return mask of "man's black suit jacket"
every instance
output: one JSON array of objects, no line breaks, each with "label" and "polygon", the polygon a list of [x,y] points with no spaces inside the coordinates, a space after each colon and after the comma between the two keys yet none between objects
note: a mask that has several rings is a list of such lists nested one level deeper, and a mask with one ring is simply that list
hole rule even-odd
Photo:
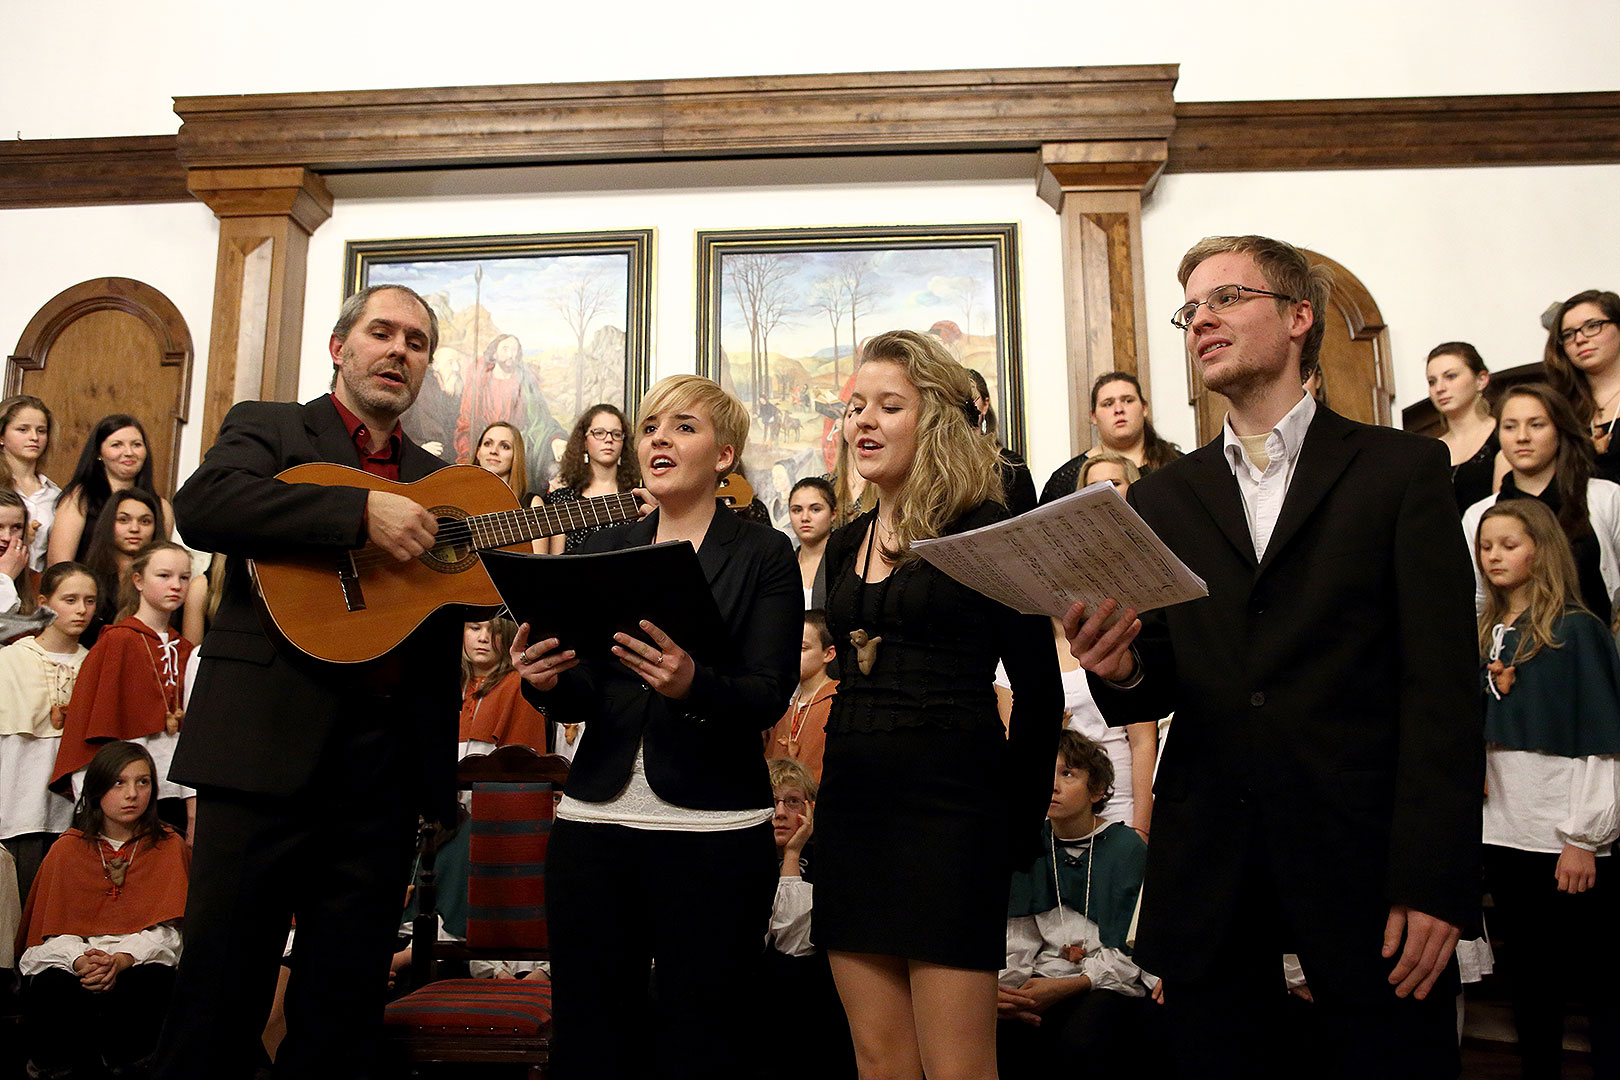
[{"label": "man's black suit jacket", "polygon": [[[656,795],[681,807],[706,810],[753,810],[771,805],[771,789],[761,750],[761,735],[779,720],[797,683],[799,647],[803,628],[803,589],[789,540],[775,529],[744,521],[726,507],[719,507],[697,554],[729,636],[727,642],[675,643],[702,655],[687,699],[673,700],[651,691],[615,658],[583,663],[560,676],[557,688],[543,694],[524,686],[531,702],[551,708],[559,719],[584,719],[588,723],[571,766],[568,795],[589,801],[606,801],[619,793],[630,777],[637,747],[643,743],[646,777]],[[644,520],[592,535],[580,554],[653,544],[657,534],[657,511]]]},{"label": "man's black suit jacket", "polygon": [[[455,751],[459,699],[460,611],[436,613],[395,652],[370,665],[338,665],[312,660],[267,633],[244,559],[310,548],[350,549],[363,543],[367,489],[284,483],[272,477],[292,466],[318,461],[360,468],[359,453],[329,396],[303,403],[244,402],[232,407],[204,461],[173,499],[180,532],[192,546],[229,555],[223,599],[200,648],[200,665],[173,765],[174,778],[189,785],[280,796],[294,796],[311,783],[330,734],[357,710],[384,710],[405,738],[414,740],[423,810],[437,816],[453,814]],[[412,483],[446,464],[406,438],[400,462],[400,481]],[[408,672],[409,682],[391,676]]]},{"label": "man's black suit jacket", "polygon": [[1290,943],[1325,979],[1365,968],[1378,957],[1379,933],[1364,941],[1347,929],[1381,923],[1391,903],[1463,924],[1477,911],[1484,752],[1470,561],[1451,494],[1447,453],[1438,442],[1390,429],[1360,425],[1320,407],[1308,430],[1283,507],[1263,559],[1257,562],[1237,482],[1218,439],[1132,485],[1128,499],[1175,553],[1208,584],[1210,596],[1147,615],[1137,645],[1144,680],[1128,691],[1090,677],[1097,704],[1112,725],[1175,715],[1155,783],[1155,809],[1136,954],[1145,969],[1171,979],[1203,976],[1233,917],[1246,859],[1255,844],[1275,889]]}]

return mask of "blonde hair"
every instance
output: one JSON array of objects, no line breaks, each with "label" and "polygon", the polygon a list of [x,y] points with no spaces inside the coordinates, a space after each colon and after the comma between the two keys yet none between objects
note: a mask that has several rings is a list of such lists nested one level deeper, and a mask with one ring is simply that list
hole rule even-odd
[{"label": "blonde hair", "polygon": [[1556,623],[1571,607],[1584,610],[1579,591],[1579,579],[1570,545],[1552,510],[1536,499],[1516,498],[1494,504],[1484,512],[1474,539],[1474,556],[1484,584],[1485,602],[1477,624],[1481,656],[1489,656],[1494,626],[1503,622],[1510,608],[1511,590],[1495,585],[1484,572],[1478,544],[1485,523],[1495,518],[1510,517],[1522,524],[1534,547],[1530,571],[1530,603],[1513,625],[1521,632],[1515,654],[1508,663],[1518,663],[1534,657],[1542,648],[1558,648],[1561,644],[1552,632]]},{"label": "blonde hair", "polygon": [[1082,464],[1076,490],[1083,488],[1087,485],[1087,478],[1092,467],[1097,464],[1116,464],[1122,467],[1127,484],[1133,484],[1140,480],[1141,474],[1139,467],[1128,458],[1113,451],[1104,449],[1089,453]]},{"label": "blonde hair", "polygon": [[750,427],[749,415],[741,402],[711,379],[691,374],[668,376],[654,385],[641,400],[636,425],[637,433],[649,417],[667,412],[685,410],[697,403],[707,408],[714,427],[717,446],[732,446],[735,456],[734,467],[740,466]]},{"label": "blonde hair", "polygon": [[893,363],[901,366],[909,382],[919,392],[920,406],[915,432],[916,448],[911,467],[894,507],[894,549],[883,548],[884,557],[894,563],[912,558],[911,542],[939,536],[946,526],[983,501],[1005,502],[995,446],[980,436],[966,416],[974,390],[970,375],[933,335],[903,330],[878,334],[866,344],[863,363]]},{"label": "blonde hair", "polygon": [[789,785],[799,787],[808,801],[815,802],[818,792],[818,785],[814,777],[804,765],[796,759],[783,757],[770,759],[767,763],[770,782],[773,789]]},{"label": "blonde hair", "polygon": [[[1315,320],[1304,338],[1300,362],[1300,376],[1302,383],[1318,370],[1321,343],[1325,332],[1328,306],[1333,280],[1332,270],[1324,265],[1312,266],[1303,251],[1283,241],[1256,235],[1239,236],[1210,236],[1201,240],[1185,253],[1178,268],[1178,282],[1184,286],[1197,266],[1210,257],[1220,254],[1243,254],[1253,259],[1270,289],[1284,294],[1295,302],[1309,302]],[[1274,300],[1280,312],[1288,300]]]},{"label": "blonde hair", "polygon": [[476,463],[479,448],[491,429],[504,428],[511,433],[513,447],[513,457],[507,481],[508,487],[521,499],[527,491],[527,476],[525,444],[521,433],[513,423],[503,420],[498,420],[488,424],[480,435],[473,447],[473,458]]}]

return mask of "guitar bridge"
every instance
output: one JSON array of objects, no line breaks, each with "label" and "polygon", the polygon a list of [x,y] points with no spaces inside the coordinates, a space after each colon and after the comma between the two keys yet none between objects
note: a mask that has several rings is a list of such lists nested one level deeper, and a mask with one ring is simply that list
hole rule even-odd
[{"label": "guitar bridge", "polygon": [[347,610],[351,612],[363,610],[366,606],[352,552],[346,552],[339,558],[337,568],[338,577]]}]

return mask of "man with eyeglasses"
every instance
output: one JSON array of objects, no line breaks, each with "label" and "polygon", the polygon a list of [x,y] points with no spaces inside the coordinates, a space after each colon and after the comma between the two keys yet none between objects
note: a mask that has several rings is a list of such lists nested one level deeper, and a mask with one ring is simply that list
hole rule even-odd
[{"label": "man with eyeglasses", "polygon": [[[1142,899],[1136,960],[1164,980],[1165,1014],[1181,1075],[1203,1078],[1278,1074],[1288,1045],[1316,1060],[1288,1060],[1287,1071],[1308,1076],[1451,1077],[1457,1074],[1455,943],[1478,909],[1483,742],[1469,555],[1460,539],[1445,450],[1432,440],[1350,421],[1317,404],[1302,385],[1317,369],[1331,276],[1286,242],[1246,236],[1206,238],[1189,251],[1179,267],[1186,302],[1172,317],[1207,385],[1230,402],[1221,437],[1133,485],[1127,499],[1209,588],[1209,597],[1137,618],[1109,600],[1092,612],[1077,604],[1064,621],[1073,652],[1088,671],[1097,705],[1112,725],[1176,716],[1155,783],[1154,829]],[[1284,951],[1298,953],[1312,996],[1309,1038],[1290,1038],[1280,961]]]}]

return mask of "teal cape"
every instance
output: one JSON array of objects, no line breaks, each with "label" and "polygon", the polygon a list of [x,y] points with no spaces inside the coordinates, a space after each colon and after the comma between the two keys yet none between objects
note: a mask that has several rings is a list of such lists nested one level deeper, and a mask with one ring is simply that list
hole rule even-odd
[{"label": "teal cape", "polygon": [[[1557,648],[1546,647],[1515,667],[1515,680],[1510,690],[1499,699],[1491,691],[1489,671],[1483,671],[1482,687],[1485,701],[1485,738],[1509,750],[1532,751],[1573,758],[1620,753],[1620,655],[1606,626],[1588,611],[1571,609],[1553,625]],[[1515,626],[1506,628],[1500,656],[1506,664],[1516,653],[1521,638]]]},{"label": "teal cape", "polygon": [[[1054,882],[1052,825],[1049,819],[1042,825],[1042,854],[1025,870],[1012,874],[1009,908],[1009,918],[1031,916],[1050,911],[1058,906],[1057,889],[1062,889],[1063,905],[1097,924],[1103,946],[1128,951],[1126,941],[1143,879],[1148,846],[1137,833],[1122,823],[1113,822],[1090,837],[1086,847],[1071,856],[1060,841],[1056,848],[1056,876]],[[1090,873],[1089,906],[1087,900],[1088,869]]]}]

